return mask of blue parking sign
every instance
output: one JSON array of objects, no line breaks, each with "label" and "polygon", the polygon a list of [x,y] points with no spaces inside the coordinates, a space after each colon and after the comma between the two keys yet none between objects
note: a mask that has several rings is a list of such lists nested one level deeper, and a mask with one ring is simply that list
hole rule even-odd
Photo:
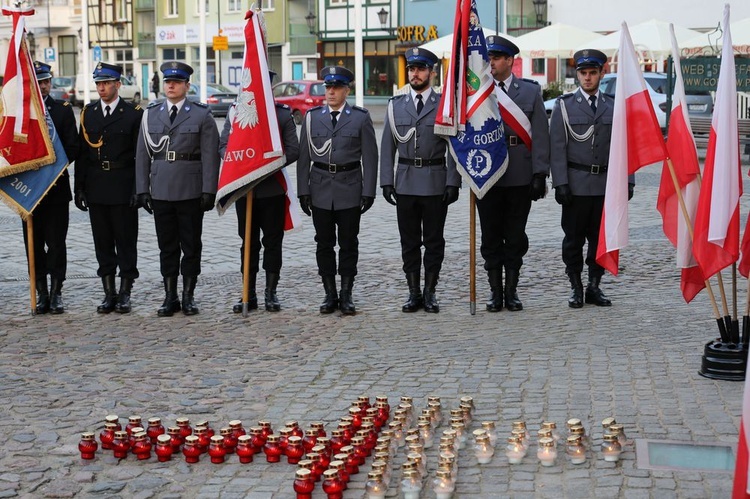
[{"label": "blue parking sign", "polygon": [[93,49],[93,58],[94,62],[98,62],[102,61],[102,48],[99,46],[94,46]]},{"label": "blue parking sign", "polygon": [[44,49],[44,54],[45,62],[54,62],[56,59],[56,53],[55,48],[49,47],[48,47]]}]

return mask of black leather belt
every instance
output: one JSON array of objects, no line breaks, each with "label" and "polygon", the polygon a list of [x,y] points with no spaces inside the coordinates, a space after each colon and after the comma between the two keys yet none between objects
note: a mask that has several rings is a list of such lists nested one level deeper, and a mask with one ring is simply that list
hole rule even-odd
[{"label": "black leather belt", "polygon": [[343,164],[331,164],[318,162],[314,162],[313,165],[317,168],[325,170],[330,173],[334,173],[348,171],[358,169],[360,168],[360,162],[355,162]]},{"label": "black leather belt", "polygon": [[577,163],[572,162],[568,162],[567,166],[569,168],[587,172],[596,175],[601,173],[605,173],[609,167],[606,165],[588,165]]},{"label": "black leather belt", "polygon": [[201,159],[201,154],[185,153],[177,153],[173,151],[167,151],[166,154],[161,153],[154,155],[153,160],[163,160],[165,159],[170,162],[177,161],[197,161]]},{"label": "black leather belt", "polygon": [[96,163],[101,169],[106,171],[119,169],[131,167],[134,167],[134,163],[130,162],[118,161],[101,160],[96,162]]},{"label": "black leather belt", "polygon": [[441,166],[445,164],[445,159],[443,158],[434,159],[412,158],[405,158],[399,157],[398,163],[402,165],[413,166],[419,168],[425,166]]}]

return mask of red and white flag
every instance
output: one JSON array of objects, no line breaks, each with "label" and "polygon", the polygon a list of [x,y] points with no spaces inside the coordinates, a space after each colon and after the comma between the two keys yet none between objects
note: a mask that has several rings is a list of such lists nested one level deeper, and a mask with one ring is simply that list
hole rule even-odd
[{"label": "red and white flag", "polygon": [[623,22],[618,53],[618,80],[616,89],[606,189],[596,259],[599,264],[615,276],[618,272],[619,250],[628,245],[628,176],[644,166],[663,161],[667,156],[666,148],[663,138],[641,70],[627,24]]},{"label": "red and white flag", "polygon": [[748,479],[750,474],[750,439],[747,433],[750,429],[750,386],[746,375],[744,389],[742,411],[740,423],[739,440],[737,448],[737,453],[733,486],[732,499],[750,499],[750,480]]},{"label": "red and white flag", "polygon": [[739,202],[742,190],[739,149],[737,99],[735,64],[729,22],[729,5],[725,5],[723,25],[724,31],[722,54],[714,109],[705,162],[703,181],[700,193],[695,223],[695,235],[693,253],[705,277],[709,278],[736,261],[739,256]]},{"label": "red and white flag", "polygon": [[696,147],[690,124],[680,61],[680,51],[674,34],[673,25],[670,24],[672,54],[676,76],[668,135],[666,145],[689,220],[686,220],[679,203],[677,191],[666,160],[663,165],[660,186],[658,194],[657,207],[663,218],[663,229],[666,236],[677,249],[677,267],[681,269],[681,290],[685,301],[689,303],[705,286],[705,280],[692,254],[692,240],[689,229],[695,218],[700,187],[700,169]]},{"label": "red and white flag", "polygon": [[7,6],[2,8],[3,15],[12,16],[13,27],[9,44],[9,51],[4,72],[4,85],[2,89],[0,108],[0,177],[11,175],[38,168],[55,162],[54,150],[45,117],[47,108],[42,105],[42,99],[36,79],[33,63],[27,49],[25,34],[25,17],[34,14],[34,9]]},{"label": "red and white flag", "polygon": [[532,127],[530,121],[524,112],[504,91],[497,89],[495,91],[501,116],[504,123],[510,126],[513,130],[530,151],[532,148]]},{"label": "red and white flag", "polygon": [[243,196],[258,183],[282,168],[286,161],[272,93],[267,60],[265,38],[262,27],[261,12],[251,10],[246,14],[244,62],[239,93],[231,131],[221,166],[218,185],[216,206],[219,214],[223,214],[232,203]]}]

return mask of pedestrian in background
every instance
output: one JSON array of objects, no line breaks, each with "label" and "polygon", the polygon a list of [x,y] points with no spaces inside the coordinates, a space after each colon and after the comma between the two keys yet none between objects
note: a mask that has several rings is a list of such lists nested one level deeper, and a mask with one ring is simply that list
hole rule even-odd
[{"label": "pedestrian in background", "polygon": [[[138,206],[135,188],[135,159],[136,147],[143,111],[140,106],[128,103],[119,97],[120,80],[123,70],[122,66],[99,62],[92,74],[100,99],[85,106],[81,111],[79,135],[80,152],[76,161],[75,178],[75,204],[80,210],[89,212],[92,233],[98,266],[97,275],[101,278],[104,291],[104,299],[97,309],[97,313],[127,313],[131,311],[130,297],[134,280],[140,276],[137,267]],[[119,267],[120,281],[119,293],[115,287],[115,275]]]},{"label": "pedestrian in background", "polygon": [[[443,261],[445,248],[444,229],[448,206],[457,200],[461,179],[453,157],[448,153],[447,142],[434,134],[434,124],[441,95],[433,91],[431,85],[435,75],[434,68],[438,61],[437,55],[425,49],[412,47],[405,55],[410,88],[409,93],[393,97],[388,104],[381,143],[380,168],[380,182],[385,200],[396,207],[396,211],[402,251],[403,268],[409,290],[409,297],[402,307],[403,312],[414,312],[423,307],[426,312],[439,313],[439,304],[435,291]],[[424,292],[421,288],[422,248],[424,244]]]},{"label": "pedestrian in background", "polygon": [[[358,252],[358,239],[361,215],[370,209],[374,201],[377,181],[378,150],[372,119],[366,109],[346,103],[354,77],[350,70],[340,66],[329,66],[320,71],[326,90],[326,105],[313,108],[308,111],[303,122],[300,141],[301,147],[297,168],[298,194],[302,210],[313,219],[316,235],[316,260],[325,291],[325,298],[320,307],[320,313],[329,314],[339,308],[345,316],[357,313],[352,298],[353,281],[357,274]],[[337,294],[335,275],[341,274],[341,295]],[[338,270],[335,249],[337,240],[339,245]]]},{"label": "pedestrian in background", "polygon": [[[159,317],[170,316],[181,309],[186,316],[200,312],[194,301],[194,292],[200,270],[202,246],[202,228],[204,213],[213,209],[217,190],[220,157],[218,151],[219,133],[212,114],[206,104],[192,102],[186,99],[193,67],[175,60],[161,65],[166,97],[164,102],[150,104],[145,113],[143,125],[148,132],[139,134],[136,157],[136,189],[140,203],[148,212],[153,212],[160,254],[160,267],[164,282],[165,300],[157,312]],[[177,282],[180,272],[183,277],[182,304],[177,294]]]},{"label": "pedestrian in background", "polygon": [[154,94],[154,98],[157,99],[159,98],[159,92],[161,91],[160,80],[159,76],[157,71],[154,71],[154,73],[153,77],[151,81],[152,85],[152,90]]}]

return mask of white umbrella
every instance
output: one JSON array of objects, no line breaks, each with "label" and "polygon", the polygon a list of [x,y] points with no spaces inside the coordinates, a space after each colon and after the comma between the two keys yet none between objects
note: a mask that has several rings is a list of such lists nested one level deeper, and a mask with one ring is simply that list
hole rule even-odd
[{"label": "white umbrella", "polygon": [[[419,46],[432,52],[440,58],[446,59],[450,59],[452,53],[453,33],[449,34],[423,44]],[[484,33],[485,37],[498,34],[494,29],[482,28]],[[503,33],[498,33],[503,37],[515,43],[516,38]]]},{"label": "white umbrella", "polygon": [[589,45],[596,40],[602,38],[602,35],[588,30],[560,23],[556,23],[520,36],[514,42],[519,47],[521,56],[535,58],[571,58],[575,52],[580,46]]},{"label": "white umbrella", "polygon": [[[750,17],[730,24],[731,30],[733,47],[737,53],[744,54],[750,54]],[[679,45],[681,49],[694,49],[689,51],[690,53],[699,52],[703,49],[708,48],[713,48],[717,56],[721,51],[721,33],[716,32],[710,35],[706,33],[700,35],[689,39]]]},{"label": "white umbrella", "polygon": [[[654,58],[665,58],[671,53],[671,45],[669,29],[669,23],[653,19],[634,26],[629,26],[629,30],[636,49],[650,52]],[[597,49],[612,57],[619,47],[620,30],[596,40],[578,46],[576,50],[585,49]],[[674,25],[675,36],[680,47],[686,41],[702,34],[697,31]]]}]

